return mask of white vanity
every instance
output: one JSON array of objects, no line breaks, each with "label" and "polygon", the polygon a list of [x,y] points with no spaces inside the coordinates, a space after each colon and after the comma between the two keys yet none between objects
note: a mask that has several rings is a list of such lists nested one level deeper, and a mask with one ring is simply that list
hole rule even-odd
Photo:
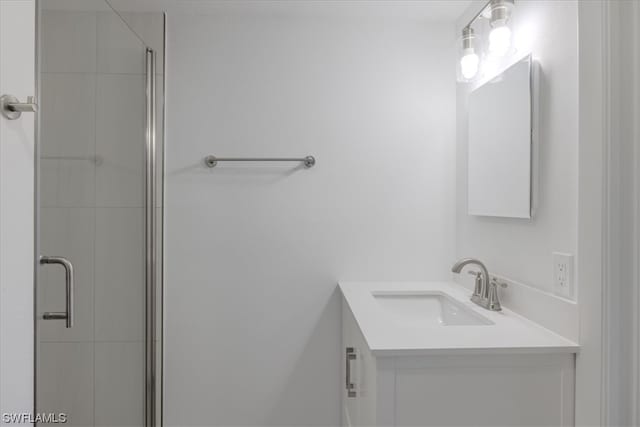
[{"label": "white vanity", "polygon": [[343,295],[343,426],[574,426],[575,353],[579,350],[576,344],[506,309],[501,312],[486,311],[469,301],[470,291],[453,283],[437,282],[341,282],[339,286]]}]

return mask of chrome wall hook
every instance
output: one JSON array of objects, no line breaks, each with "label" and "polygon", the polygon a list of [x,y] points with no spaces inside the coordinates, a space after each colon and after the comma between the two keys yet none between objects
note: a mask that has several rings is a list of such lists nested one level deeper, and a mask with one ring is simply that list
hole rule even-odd
[{"label": "chrome wall hook", "polygon": [[38,107],[33,96],[28,97],[26,103],[21,103],[14,95],[4,95],[0,97],[0,113],[9,120],[15,120],[21,117],[23,112],[37,112]]}]

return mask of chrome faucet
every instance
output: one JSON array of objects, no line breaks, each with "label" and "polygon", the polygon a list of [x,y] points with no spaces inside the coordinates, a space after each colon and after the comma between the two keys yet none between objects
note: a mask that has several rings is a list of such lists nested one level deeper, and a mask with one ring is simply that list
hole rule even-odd
[{"label": "chrome faucet", "polygon": [[499,284],[495,278],[491,278],[485,265],[479,260],[471,258],[466,258],[460,260],[453,265],[451,271],[455,273],[460,273],[464,267],[471,264],[476,265],[480,268],[480,272],[469,272],[476,276],[474,292],[471,297],[471,301],[484,308],[493,311],[501,311],[501,306],[498,295],[497,288],[499,285],[504,287],[504,284]]}]

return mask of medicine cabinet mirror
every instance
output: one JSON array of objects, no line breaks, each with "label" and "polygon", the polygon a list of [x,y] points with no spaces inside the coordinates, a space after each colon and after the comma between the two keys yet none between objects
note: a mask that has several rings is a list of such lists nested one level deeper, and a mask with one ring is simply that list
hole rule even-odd
[{"label": "medicine cabinet mirror", "polygon": [[532,218],[532,196],[534,139],[533,124],[534,119],[533,88],[533,62],[530,55],[512,65],[496,77],[473,90],[469,95],[468,110],[468,211],[469,215],[518,218]]}]

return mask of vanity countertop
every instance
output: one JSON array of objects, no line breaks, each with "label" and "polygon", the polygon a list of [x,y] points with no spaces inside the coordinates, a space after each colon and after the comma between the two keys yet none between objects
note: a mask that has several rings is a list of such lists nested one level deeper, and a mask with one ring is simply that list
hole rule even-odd
[{"label": "vanity countertop", "polygon": [[[470,291],[455,282],[340,282],[339,287],[372,353],[376,356],[407,356],[465,354],[513,354],[576,353],[580,350],[577,344],[505,308],[500,312],[493,312],[480,307],[470,301]],[[458,325],[415,325],[394,321],[394,317],[379,303],[376,296],[421,295],[444,295],[454,299],[455,303],[490,324]]]}]

